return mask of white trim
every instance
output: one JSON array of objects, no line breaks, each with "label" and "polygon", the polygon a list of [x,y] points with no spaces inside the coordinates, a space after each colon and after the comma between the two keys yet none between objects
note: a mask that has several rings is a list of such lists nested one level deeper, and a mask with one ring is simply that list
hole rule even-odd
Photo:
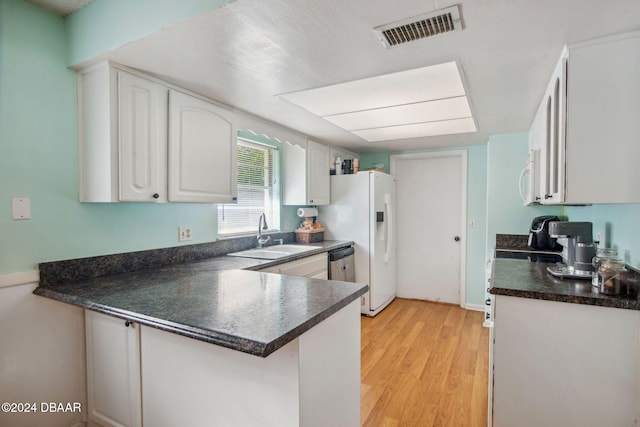
[{"label": "white trim", "polygon": [[390,155],[390,174],[394,176],[398,160],[415,159],[451,157],[460,157],[462,164],[462,175],[461,180],[462,184],[461,195],[461,236],[462,243],[460,257],[460,307],[467,308],[466,299],[466,274],[467,230],[467,185],[468,163],[468,151],[465,149],[435,151]]},{"label": "white trim", "polygon": [[38,283],[40,279],[39,276],[39,271],[29,271],[25,272],[20,272],[0,275],[0,288],[22,285],[29,284]]},{"label": "white trim", "polygon": [[483,305],[475,304],[465,304],[463,308],[469,310],[476,311],[480,311],[484,312],[484,307]]}]

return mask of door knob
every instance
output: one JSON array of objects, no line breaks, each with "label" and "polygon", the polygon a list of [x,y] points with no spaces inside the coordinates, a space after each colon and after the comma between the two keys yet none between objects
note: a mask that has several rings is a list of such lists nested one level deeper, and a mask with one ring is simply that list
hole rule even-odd
[{"label": "door knob", "polygon": [[456,242],[460,241],[460,237],[459,236],[455,236],[454,239]]}]

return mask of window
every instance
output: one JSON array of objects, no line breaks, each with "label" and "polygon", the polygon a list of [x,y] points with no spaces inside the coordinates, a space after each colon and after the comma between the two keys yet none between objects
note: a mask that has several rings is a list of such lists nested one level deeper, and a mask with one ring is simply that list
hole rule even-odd
[{"label": "window", "polygon": [[260,215],[265,214],[270,231],[279,230],[280,222],[280,203],[278,181],[277,177],[278,151],[275,147],[243,138],[239,138],[237,151],[237,204],[224,204],[218,205],[218,235],[256,234]]}]

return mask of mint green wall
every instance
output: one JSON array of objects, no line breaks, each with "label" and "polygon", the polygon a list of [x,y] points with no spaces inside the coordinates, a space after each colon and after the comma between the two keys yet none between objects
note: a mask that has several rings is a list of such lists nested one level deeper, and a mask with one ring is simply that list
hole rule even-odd
[{"label": "mint green wall", "polygon": [[487,239],[486,246],[488,259],[493,256],[496,234],[527,234],[533,218],[542,215],[563,215],[563,206],[523,206],[520,196],[518,187],[520,174],[524,165],[528,152],[528,133],[517,133],[494,135],[490,137],[487,146]]},{"label": "mint green wall", "polygon": [[488,142],[487,235],[487,257],[491,256],[494,246],[496,233],[509,234],[526,234],[532,218],[541,215],[557,215],[572,221],[588,221],[593,222],[594,239],[598,232],[602,234],[603,244],[615,247],[628,264],[640,269],[640,228],[638,224],[640,217],[640,204],[614,204],[583,206],[537,206],[523,207],[520,202],[517,185],[518,179],[528,148],[526,133],[512,134],[492,136]]},{"label": "mint green wall", "polygon": [[94,0],[85,7],[67,17],[68,41],[68,64],[73,65],[89,59],[130,42],[156,32],[180,22],[219,7],[234,0],[191,0],[187,1],[165,0]]},{"label": "mint green wall", "polygon": [[[126,203],[104,204],[82,204],[78,202],[76,75],[67,69],[66,54],[65,19],[22,0],[1,0],[0,5],[0,183],[0,237],[2,244],[0,252],[0,274],[34,270],[39,262],[75,258],[214,241],[217,237],[216,206],[201,204],[144,204]],[[11,197],[29,197],[31,201],[32,220],[12,220]],[[194,239],[185,243],[178,242],[178,226],[192,226]],[[283,221],[288,220],[293,228],[298,223],[294,208],[284,210]]]},{"label": "mint green wall", "polygon": [[360,155],[360,170],[365,170],[370,168],[377,164],[381,164],[385,166],[385,171],[388,173],[390,169],[390,153],[375,153],[373,154],[366,154]]},{"label": "mint green wall", "polygon": [[[467,250],[466,255],[467,259],[466,274],[466,300],[467,304],[483,305],[485,288],[485,263],[484,250],[486,239],[486,224],[487,158],[487,147],[483,146],[468,147],[467,205]],[[470,226],[471,219],[475,222],[475,227]]]},{"label": "mint green wall", "polygon": [[570,221],[588,221],[593,222],[594,238],[599,231],[602,237],[601,246],[616,247],[620,256],[630,265],[640,269],[640,204],[604,204],[580,207],[565,207],[565,213]]},{"label": "mint green wall", "polygon": [[[421,152],[456,150],[467,150],[467,235],[466,296],[466,303],[472,305],[482,305],[484,298],[485,245],[486,237],[485,231],[486,213],[486,169],[487,165],[486,156],[486,146],[471,146],[469,147],[386,153],[364,154],[360,156],[362,170],[370,167],[377,163],[383,163],[387,172],[390,168],[390,155]],[[470,226],[471,220],[475,223],[475,227]]]}]

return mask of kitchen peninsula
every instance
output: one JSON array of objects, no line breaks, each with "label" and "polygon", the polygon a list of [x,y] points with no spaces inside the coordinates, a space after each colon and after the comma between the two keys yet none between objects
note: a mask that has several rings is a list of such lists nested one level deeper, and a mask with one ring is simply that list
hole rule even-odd
[{"label": "kitchen peninsula", "polygon": [[[258,269],[274,265],[274,261],[218,256],[213,258],[54,284],[47,276],[33,293],[86,308],[89,417],[97,422],[160,426],[183,425],[271,425],[276,426],[359,425],[360,312],[359,297],[367,291],[367,285],[236,269]],[[120,378],[123,393],[101,389],[98,383],[112,377]],[[321,242],[314,254],[345,246],[351,242]],[[52,266],[43,266],[45,272]]]}]

